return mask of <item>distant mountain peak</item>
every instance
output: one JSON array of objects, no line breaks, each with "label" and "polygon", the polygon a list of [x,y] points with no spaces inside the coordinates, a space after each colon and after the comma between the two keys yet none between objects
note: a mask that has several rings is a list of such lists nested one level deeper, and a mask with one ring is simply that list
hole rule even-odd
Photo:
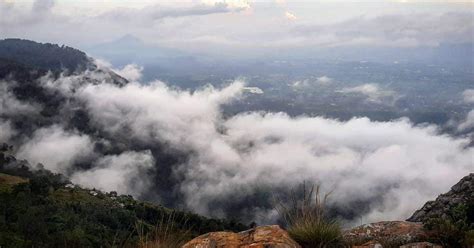
[{"label": "distant mountain peak", "polygon": [[142,45],[143,43],[143,41],[139,38],[130,34],[127,34],[123,36],[114,41],[110,42],[113,43],[117,43],[131,45]]}]

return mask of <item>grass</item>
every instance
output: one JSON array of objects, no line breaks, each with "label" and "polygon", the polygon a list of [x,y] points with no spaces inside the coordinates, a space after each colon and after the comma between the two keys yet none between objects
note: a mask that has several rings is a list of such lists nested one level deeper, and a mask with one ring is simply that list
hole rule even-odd
[{"label": "grass", "polygon": [[28,182],[28,179],[25,179],[21,177],[9,175],[8,174],[0,173],[0,192],[7,192],[11,190],[13,186],[21,183],[25,183]]},{"label": "grass", "polygon": [[66,189],[62,188],[53,192],[52,195],[55,199],[60,201],[61,202],[76,202],[89,203],[102,204],[106,203],[107,198],[103,199],[101,199],[95,196],[90,195],[89,190],[81,189]]},{"label": "grass", "polygon": [[342,246],[343,242],[341,227],[336,221],[328,219],[325,212],[326,203],[330,193],[325,194],[322,198],[320,194],[320,186],[312,186],[308,189],[303,182],[302,193],[299,198],[297,192],[292,192],[292,196],[289,205],[280,200],[277,205],[276,209],[287,226],[287,230],[290,236],[303,247],[319,248],[332,247],[338,247]]},{"label": "grass", "polygon": [[172,213],[166,218],[162,216],[162,217],[156,226],[151,226],[145,223],[141,222],[137,222],[136,227],[139,239],[138,244],[138,248],[178,248],[182,247],[185,243],[192,239],[191,229],[181,229],[176,227],[174,223],[181,222],[186,223],[186,220],[177,220],[176,214]]}]

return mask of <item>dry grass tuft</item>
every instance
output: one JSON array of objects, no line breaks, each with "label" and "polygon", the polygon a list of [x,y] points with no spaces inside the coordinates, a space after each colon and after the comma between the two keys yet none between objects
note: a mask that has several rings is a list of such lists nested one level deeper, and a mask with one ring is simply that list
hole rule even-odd
[{"label": "dry grass tuft", "polygon": [[[174,223],[177,223],[176,217],[174,213],[172,213],[166,218],[162,217],[159,223],[155,226],[151,228],[142,223],[137,223],[136,228],[139,237],[138,248],[180,248],[188,241],[192,238],[190,229],[183,230],[176,227]],[[181,221],[186,222],[186,219]]]},{"label": "dry grass tuft", "polygon": [[341,227],[336,221],[328,219],[325,212],[326,203],[330,193],[328,193],[321,197],[320,190],[320,186],[315,186],[313,185],[309,188],[306,187],[306,183],[303,183],[303,191],[299,198],[297,192],[293,191],[289,204],[285,204],[283,201],[279,200],[276,208],[282,218],[287,226],[289,235],[303,247],[321,248],[326,247],[339,247],[343,245],[343,241]]}]

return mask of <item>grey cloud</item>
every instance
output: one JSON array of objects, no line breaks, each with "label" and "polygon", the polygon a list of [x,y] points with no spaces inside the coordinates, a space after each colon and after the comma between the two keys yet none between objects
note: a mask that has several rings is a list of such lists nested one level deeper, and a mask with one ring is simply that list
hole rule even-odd
[{"label": "grey cloud", "polygon": [[383,89],[377,84],[371,83],[369,84],[365,84],[353,87],[350,87],[344,88],[338,91],[338,92],[346,94],[350,93],[361,94],[366,96],[369,101],[379,102],[383,100],[383,101],[388,102],[392,105],[398,98],[397,93],[391,90]]},{"label": "grey cloud", "polygon": [[459,123],[458,127],[458,131],[462,131],[461,132],[472,129],[474,130],[474,110],[471,110],[467,115],[465,119],[460,123]]},{"label": "grey cloud", "polygon": [[215,123],[211,122],[220,115],[219,105],[239,96],[243,87],[243,82],[238,82],[220,91],[210,87],[197,92],[177,91],[171,89],[161,82],[156,81],[145,86],[134,82],[122,88],[118,88],[112,85],[100,85],[83,87],[76,96],[87,103],[87,107],[97,123],[108,132],[115,132],[127,127],[131,129],[135,137],[143,140],[160,139],[167,141],[179,148],[188,147],[189,143],[195,142],[202,143],[201,139],[206,139],[207,132],[213,132]]},{"label": "grey cloud", "polygon": [[318,77],[315,79],[305,79],[292,82],[291,86],[297,88],[314,86],[317,85],[322,86],[326,86],[330,84],[334,81],[333,79],[327,76],[320,76],[322,77]]},{"label": "grey cloud", "polygon": [[[129,129],[135,138],[150,142],[164,140],[171,146],[189,153],[190,157],[188,161],[175,168],[175,172],[185,177],[178,187],[185,197],[187,207],[202,214],[211,215],[224,215],[226,211],[213,204],[217,201],[229,201],[252,193],[259,184],[269,188],[292,187],[305,180],[322,184],[325,190],[335,189],[332,203],[343,206],[354,200],[368,200],[380,197],[380,203],[372,205],[370,211],[361,217],[366,221],[405,218],[426,201],[445,191],[460,178],[472,170],[472,148],[465,148],[469,140],[437,134],[437,126],[414,126],[405,119],[389,122],[373,122],[366,118],[359,118],[345,122],[317,117],[302,117],[292,118],[284,114],[260,113],[240,114],[229,119],[223,119],[220,114],[220,105],[234,99],[243,90],[241,82],[219,90],[210,88],[192,93],[174,90],[161,83],[156,82],[149,85],[132,84],[122,88],[106,85],[86,86],[75,95],[85,101],[95,121],[107,131],[117,134]],[[273,216],[271,209],[259,209],[259,212]]]},{"label": "grey cloud", "polygon": [[35,0],[31,6],[31,8],[27,9],[22,6],[16,6],[15,2],[0,1],[0,16],[3,16],[0,19],[0,27],[5,28],[3,29],[17,28],[28,25],[37,25],[45,21],[50,20],[57,20],[62,17],[53,14],[51,11],[55,4],[54,0]]},{"label": "grey cloud", "polygon": [[190,8],[178,9],[171,9],[163,11],[159,11],[149,10],[149,16],[153,19],[160,19],[168,17],[194,16],[195,15],[206,15],[219,13],[223,13],[235,11],[240,11],[246,8],[233,8],[225,2],[220,3],[216,3],[213,5],[206,5],[202,4],[194,6]]},{"label": "grey cloud", "polygon": [[11,92],[9,88],[10,85],[14,84],[14,82],[8,82],[0,80],[0,116],[6,116],[22,114],[23,115],[33,115],[40,111],[41,111],[42,107],[37,104],[30,103],[21,101],[16,98]]},{"label": "grey cloud", "polygon": [[474,89],[468,89],[464,91],[463,91],[462,95],[463,97],[463,101],[466,103],[474,103]]},{"label": "grey cloud", "polygon": [[333,79],[327,76],[320,76],[322,77],[318,77],[316,81],[317,83],[322,84],[324,85],[329,84],[333,81]]},{"label": "grey cloud", "polygon": [[49,127],[43,128],[36,130],[32,137],[19,147],[17,152],[17,156],[22,159],[26,159],[34,165],[38,163],[44,164],[46,168],[54,172],[59,173],[68,174],[73,164],[78,161],[89,157],[93,155],[93,141],[86,135],[74,132],[65,131],[60,125],[54,125]]},{"label": "grey cloud", "polygon": [[12,127],[9,121],[3,121],[1,118],[0,120],[0,143],[9,142],[10,138],[16,134],[16,132]]},{"label": "grey cloud", "polygon": [[117,155],[109,155],[102,157],[95,162],[93,168],[89,170],[74,172],[71,177],[72,182],[91,188],[95,188],[106,191],[115,191],[121,194],[128,194],[138,196],[150,187],[150,183],[149,179],[150,171],[154,165],[154,159],[149,151],[137,152],[128,151]]},{"label": "grey cloud", "polygon": [[[433,46],[443,43],[456,43],[471,42],[474,26],[472,20],[473,14],[469,12],[453,12],[440,14],[439,10],[424,13],[392,15],[383,14],[377,17],[359,17],[332,24],[318,24],[310,23],[302,25],[295,21],[290,24],[286,20],[267,21],[270,14],[276,10],[247,12],[239,16],[219,14],[242,12],[250,7],[248,5],[222,1],[213,4],[173,5],[151,5],[141,9],[125,8],[116,8],[94,16],[65,14],[55,11],[51,11],[52,1],[37,1],[35,9],[21,9],[14,4],[4,2],[0,2],[0,28],[4,29],[3,35],[75,44],[88,45],[109,41],[128,33],[139,36],[148,42],[155,43],[199,54],[205,52],[217,55],[226,54],[244,56],[254,56],[265,51],[278,51],[292,52],[295,47],[309,49],[360,45],[404,47]],[[227,25],[218,24],[225,20]],[[252,24],[252,29],[246,28]]]},{"label": "grey cloud", "polygon": [[55,4],[55,1],[53,0],[36,0],[33,4],[32,11],[43,12],[50,11]]},{"label": "grey cloud", "polygon": [[[405,120],[384,123],[372,122],[365,118],[342,122],[328,119],[300,117],[294,119],[284,114],[265,114],[252,113],[245,115],[239,115],[225,122],[226,132],[223,136],[216,135],[209,139],[210,147],[199,154],[195,161],[188,165],[187,178],[181,189],[189,196],[188,202],[193,208],[202,211],[213,211],[202,203],[211,202],[213,198],[225,198],[237,193],[237,189],[251,190],[258,184],[292,187],[304,180],[321,183],[326,191],[335,189],[333,200],[341,206],[355,199],[364,200],[373,198],[382,194],[378,189],[386,187],[383,194],[383,203],[362,217],[366,221],[376,221],[384,218],[395,219],[405,218],[416,208],[426,200],[449,187],[455,180],[445,185],[439,185],[438,181],[445,177],[458,178],[467,173],[472,167],[471,149],[463,149],[468,140],[457,140],[437,135],[434,127],[415,127]],[[279,142],[269,142],[267,137],[275,137]]]},{"label": "grey cloud", "polygon": [[[471,141],[466,138],[457,138],[438,133],[438,127],[434,125],[415,126],[406,119],[383,122],[377,122],[364,118],[341,121],[319,117],[291,117],[283,113],[244,113],[229,117],[222,116],[221,106],[243,97],[244,83],[237,81],[219,90],[210,86],[193,92],[174,89],[158,81],[147,84],[131,83],[121,87],[109,83],[87,84],[78,82],[92,77],[93,72],[88,72],[83,76],[64,76],[57,80],[45,77],[42,84],[74,100],[83,103],[94,129],[108,137],[107,144],[120,146],[120,150],[112,154],[100,154],[92,149],[98,141],[93,137],[74,131],[66,130],[59,124],[37,130],[31,138],[19,148],[18,157],[44,163],[47,168],[57,172],[66,172],[75,183],[104,190],[113,190],[137,196],[155,191],[155,174],[170,164],[160,164],[158,155],[151,153],[158,143],[186,155],[170,168],[178,181],[168,191],[178,191],[185,208],[210,216],[226,216],[228,210],[223,203],[236,203],[258,193],[260,189],[270,190],[293,188],[304,180],[321,184],[324,191],[335,190],[330,201],[335,206],[350,206],[353,201],[370,202],[369,211],[359,213],[364,222],[392,219],[404,219],[428,200],[445,191],[458,180],[473,169],[472,158],[473,148],[466,145]],[[254,205],[247,203],[249,216],[268,223],[276,215],[271,207]],[[86,157],[91,169],[72,169],[70,165]],[[140,148],[135,147],[121,140],[131,142],[140,141]],[[374,90],[360,90],[370,95]]]},{"label": "grey cloud", "polygon": [[200,16],[231,12],[237,12],[246,9],[245,7],[234,7],[224,2],[216,3],[211,5],[207,4],[199,4],[188,7],[183,7],[179,8],[173,7],[168,7],[160,5],[149,6],[142,9],[135,9],[119,8],[105,13],[97,17],[97,19],[108,19],[123,22],[136,21],[147,22],[159,20],[166,18],[174,18],[192,16]]},{"label": "grey cloud", "polygon": [[297,27],[293,30],[293,34],[300,36],[318,40],[320,37],[330,35],[330,38],[326,38],[327,44],[332,46],[352,44],[357,45],[383,45],[404,46],[435,45],[445,42],[452,42],[456,43],[471,42],[474,32],[473,13],[469,12],[458,12],[456,13],[447,13],[439,15],[430,14],[402,15],[386,15],[373,18],[361,17],[330,25],[306,25]]}]

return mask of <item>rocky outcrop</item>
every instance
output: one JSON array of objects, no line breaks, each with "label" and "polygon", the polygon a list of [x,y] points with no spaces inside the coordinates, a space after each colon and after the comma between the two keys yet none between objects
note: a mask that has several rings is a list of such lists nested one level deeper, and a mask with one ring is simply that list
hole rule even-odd
[{"label": "rocky outcrop", "polygon": [[411,243],[400,246],[400,248],[442,248],[442,246],[428,242],[417,242],[415,243]]},{"label": "rocky outcrop", "polygon": [[[423,225],[420,223],[416,223],[404,221],[383,221],[375,223],[367,224],[348,230],[344,234],[344,238],[351,243],[356,243],[366,241],[371,241],[376,248],[375,241],[379,243],[407,243],[419,240],[425,236],[423,229]],[[373,247],[364,244],[359,247]]]},{"label": "rocky outcrop", "polygon": [[214,232],[205,234],[195,238],[184,245],[183,248],[257,248],[300,248],[300,245],[290,238],[287,232],[282,229],[277,225],[273,225],[269,226],[262,226],[238,233],[230,232]]},{"label": "rocky outcrop", "polygon": [[459,204],[468,204],[474,202],[474,173],[472,173],[467,176],[461,179],[457,184],[452,187],[450,191],[437,197],[435,201],[429,201],[420,209],[415,212],[407,221],[416,222],[424,222],[431,218],[446,218],[451,209]]},{"label": "rocky outcrop", "polygon": [[375,241],[369,241],[365,243],[360,245],[353,245],[349,247],[353,248],[383,248],[383,247],[379,242]]}]

